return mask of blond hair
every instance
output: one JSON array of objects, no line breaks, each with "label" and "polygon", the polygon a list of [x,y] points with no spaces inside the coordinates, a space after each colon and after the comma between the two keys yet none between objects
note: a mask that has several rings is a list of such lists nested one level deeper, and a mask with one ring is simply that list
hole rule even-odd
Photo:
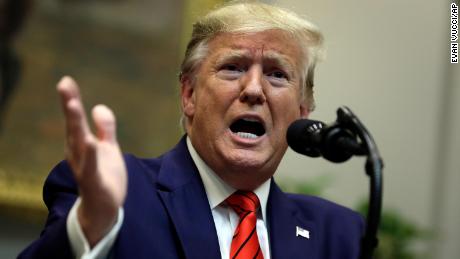
[{"label": "blond hair", "polygon": [[187,46],[184,58],[181,67],[181,77],[184,75],[193,75],[197,68],[205,58],[207,54],[207,43],[215,36],[220,33],[255,33],[273,29],[277,29],[282,31],[297,41],[303,52],[302,62],[303,66],[301,70],[302,88],[302,99],[308,102],[310,111],[314,109],[313,89],[314,83],[314,70],[317,63],[323,56],[323,36],[317,27],[311,22],[288,10],[265,4],[252,1],[231,1],[231,2],[217,8],[198,20],[193,26],[192,36]]}]

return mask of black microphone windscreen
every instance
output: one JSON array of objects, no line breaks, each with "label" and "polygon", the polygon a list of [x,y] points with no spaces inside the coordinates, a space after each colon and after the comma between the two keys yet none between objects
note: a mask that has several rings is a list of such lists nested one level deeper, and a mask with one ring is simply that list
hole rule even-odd
[{"label": "black microphone windscreen", "polygon": [[314,136],[324,125],[324,123],[315,120],[301,119],[293,122],[288,128],[286,136],[288,145],[296,152],[309,156],[313,157],[317,157],[321,155],[321,154],[317,148],[318,143],[315,143],[316,138]]}]

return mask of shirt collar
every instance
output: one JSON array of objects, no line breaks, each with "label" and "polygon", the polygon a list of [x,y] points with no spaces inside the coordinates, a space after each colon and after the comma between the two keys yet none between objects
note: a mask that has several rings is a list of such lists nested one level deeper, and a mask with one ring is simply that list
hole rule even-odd
[{"label": "shirt collar", "polygon": [[[237,190],[232,187],[221,179],[202,159],[196,151],[193,146],[188,136],[187,136],[186,140],[188,149],[193,160],[198,170],[204,186],[211,210],[220,205],[224,201],[232,194]],[[270,188],[271,178],[270,178],[253,191],[259,199],[261,207],[262,216],[265,221],[266,218],[266,207]]]}]

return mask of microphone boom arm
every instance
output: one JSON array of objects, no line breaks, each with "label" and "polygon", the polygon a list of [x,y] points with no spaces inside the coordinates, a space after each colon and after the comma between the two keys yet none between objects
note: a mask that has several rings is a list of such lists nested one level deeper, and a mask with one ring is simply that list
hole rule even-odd
[{"label": "microphone boom arm", "polygon": [[365,168],[366,173],[370,179],[370,190],[369,203],[366,221],[366,228],[364,237],[362,238],[360,259],[371,259],[374,251],[378,244],[377,232],[380,221],[382,203],[383,181],[383,161],[380,155],[375,142],[367,129],[348,107],[342,106],[337,111],[337,122],[341,125],[356,133],[364,145],[367,157]]}]

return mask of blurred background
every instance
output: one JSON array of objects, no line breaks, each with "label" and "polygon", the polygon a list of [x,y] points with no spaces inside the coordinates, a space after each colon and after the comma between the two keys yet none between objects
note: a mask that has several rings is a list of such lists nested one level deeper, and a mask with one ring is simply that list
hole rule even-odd
[{"label": "blurred background", "polygon": [[[157,156],[175,145],[182,134],[179,124],[178,70],[193,19],[224,0],[39,0],[0,0],[0,258],[14,258],[25,246],[38,237],[46,215],[46,209],[41,199],[42,185],[50,169],[64,157],[64,128],[54,84],[64,75],[72,75],[79,82],[87,108],[101,102],[111,106],[117,115],[119,140],[124,151],[143,157]],[[374,136],[385,162],[384,179],[384,210],[380,233],[379,258],[458,258],[460,251],[460,157],[460,65],[450,63],[450,4],[457,1],[363,1],[266,0],[262,1],[289,8],[310,19],[321,28],[326,39],[327,57],[318,67],[315,89],[317,108],[310,118],[331,122],[335,120],[337,107],[347,105],[355,112]],[[343,164],[332,164],[323,160],[303,157],[289,150],[276,175],[277,181],[287,190],[319,195],[354,209],[361,210],[368,194],[368,180],[364,172],[364,158],[355,158]]]}]

